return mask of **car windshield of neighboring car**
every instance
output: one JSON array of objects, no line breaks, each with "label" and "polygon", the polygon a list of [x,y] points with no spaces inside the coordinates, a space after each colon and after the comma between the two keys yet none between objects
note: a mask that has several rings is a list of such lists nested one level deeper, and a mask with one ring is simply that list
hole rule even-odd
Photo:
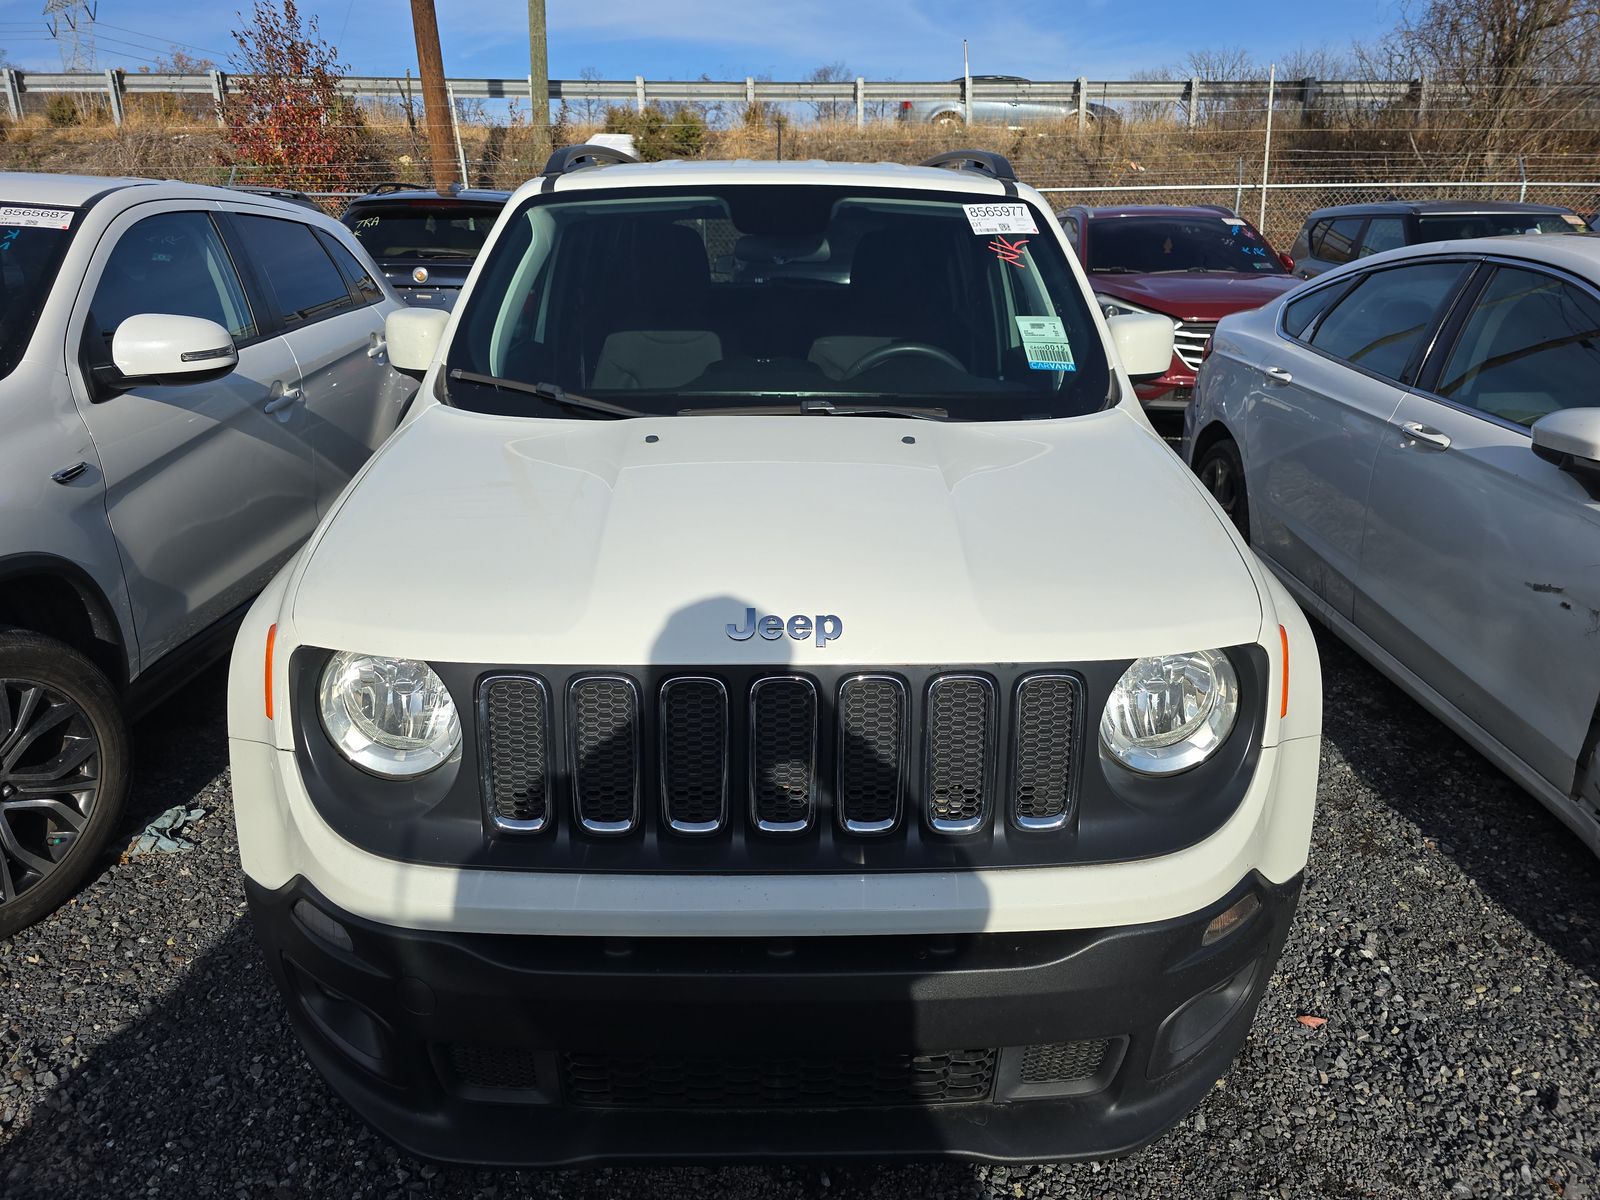
[{"label": "car windshield of neighboring car", "polygon": [[15,205],[0,202],[0,378],[10,374],[22,357],[45,302],[70,237],[68,227],[75,212],[70,209]]},{"label": "car windshield of neighboring car", "polygon": [[426,201],[399,201],[353,207],[345,221],[366,250],[377,260],[414,259],[474,259],[482,247],[500,212],[499,206],[437,203]]},{"label": "car windshield of neighboring car", "polygon": [[[1064,417],[1100,410],[1111,396],[1111,370],[1089,306],[1041,210],[993,195],[799,185],[730,185],[545,194],[526,201],[488,252],[479,281],[468,295],[444,366],[449,402],[480,411],[545,416],[586,415],[577,402],[550,402],[551,389],[626,409],[621,415],[719,411],[822,412],[898,405],[938,419],[991,420]],[[1007,216],[1013,233],[993,232]]]},{"label": "car windshield of neighboring car", "polygon": [[1430,242],[1505,235],[1558,233],[1584,230],[1583,223],[1575,215],[1544,213],[1496,212],[1492,213],[1428,214],[1418,216],[1419,242]]},{"label": "car windshield of neighboring car", "polygon": [[1153,274],[1188,272],[1224,272],[1258,274],[1284,274],[1287,270],[1263,237],[1246,222],[1228,215],[1198,215],[1190,216],[1152,216],[1106,217],[1090,220],[1087,231],[1087,260],[1089,272]]}]

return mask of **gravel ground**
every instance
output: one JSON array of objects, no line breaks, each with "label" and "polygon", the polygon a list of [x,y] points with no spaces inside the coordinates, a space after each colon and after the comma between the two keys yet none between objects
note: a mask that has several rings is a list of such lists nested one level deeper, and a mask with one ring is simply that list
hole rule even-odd
[{"label": "gravel ground", "polygon": [[7,1197],[136,1196],[760,1197],[1311,1196],[1600,1196],[1600,1013],[1600,868],[1550,816],[1338,643],[1322,638],[1328,697],[1319,822],[1298,922],[1240,1061],[1196,1113],[1141,1154],[1114,1163],[1011,1169],[964,1166],[483,1172],[426,1165],[398,1152],[356,1120],[314,1075],[289,1032],[244,916],[228,789],[220,669],[139,729],[141,768],[125,839],[170,805],[205,808],[193,854],[140,856],[110,867],[65,910],[0,947],[0,1193]]}]

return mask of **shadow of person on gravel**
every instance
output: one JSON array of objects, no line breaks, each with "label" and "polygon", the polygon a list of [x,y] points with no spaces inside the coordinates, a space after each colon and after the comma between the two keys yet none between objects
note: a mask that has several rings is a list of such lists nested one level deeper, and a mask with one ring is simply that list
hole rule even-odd
[{"label": "shadow of person on gravel", "polygon": [[[1358,852],[1389,857],[1393,871],[1429,872],[1428,860],[1436,851],[1454,862],[1484,893],[1544,941],[1572,967],[1600,980],[1600,865],[1574,834],[1495,766],[1319,625],[1316,634],[1328,685],[1324,715],[1324,741],[1341,754],[1353,774],[1397,814],[1416,825],[1421,835],[1409,854],[1397,858],[1392,840],[1378,840],[1356,828],[1346,842]],[[1325,765],[1319,802],[1318,826],[1334,818],[1340,800]]]}]

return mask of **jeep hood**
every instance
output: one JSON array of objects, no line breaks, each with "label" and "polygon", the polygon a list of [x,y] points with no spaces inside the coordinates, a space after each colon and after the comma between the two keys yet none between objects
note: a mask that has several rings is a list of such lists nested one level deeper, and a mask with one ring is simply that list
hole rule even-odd
[{"label": "jeep hood", "polygon": [[[707,664],[753,662],[897,664],[1027,662],[1129,657],[1243,643],[1258,638],[1262,612],[1256,586],[1224,521],[1173,453],[1133,417],[1116,410],[1063,421],[966,424],[866,417],[711,416],[605,421],[501,418],[435,406],[392,437],[317,535],[301,567],[292,605],[295,636],[304,644],[437,660],[492,664]],[[752,609],[762,616],[837,616],[843,633],[831,642],[729,638],[725,629]]]}]

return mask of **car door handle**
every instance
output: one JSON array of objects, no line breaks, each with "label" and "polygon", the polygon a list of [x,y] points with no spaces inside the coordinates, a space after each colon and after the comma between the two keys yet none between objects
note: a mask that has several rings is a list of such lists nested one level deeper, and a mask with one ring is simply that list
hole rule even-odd
[{"label": "car door handle", "polygon": [[1398,426],[1406,438],[1408,444],[1432,450],[1447,450],[1451,444],[1451,438],[1442,432],[1417,422],[1403,422]]},{"label": "car door handle", "polygon": [[1267,368],[1266,375],[1275,383],[1282,385],[1286,385],[1292,383],[1293,379],[1293,375],[1287,370],[1283,368],[1274,366]]},{"label": "car door handle", "polygon": [[368,348],[366,352],[369,358],[377,359],[386,352],[386,338],[374,331],[370,336]]},{"label": "car door handle", "polygon": [[299,387],[286,387],[278,390],[280,385],[275,384],[274,389],[263,409],[265,413],[271,414],[276,413],[288,407],[301,397],[303,393]]}]

